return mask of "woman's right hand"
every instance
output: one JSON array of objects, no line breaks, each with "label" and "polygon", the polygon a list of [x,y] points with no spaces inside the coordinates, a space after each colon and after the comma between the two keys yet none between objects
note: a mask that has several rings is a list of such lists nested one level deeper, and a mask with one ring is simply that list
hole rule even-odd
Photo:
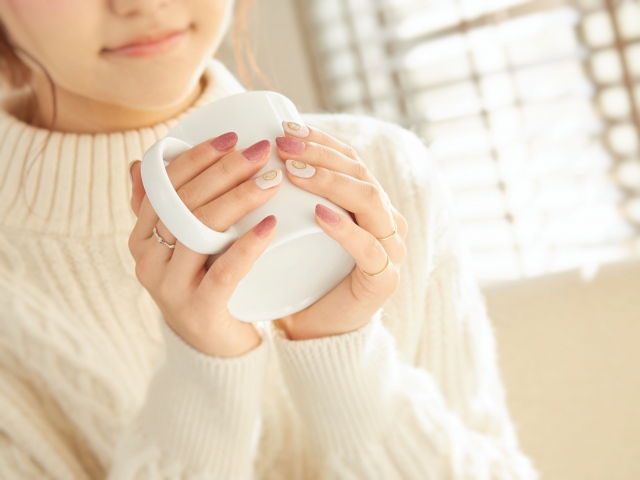
[{"label": "woman's right hand", "polygon": [[[138,279],[157,304],[166,322],[184,341],[205,354],[226,357],[242,355],[260,344],[262,338],[253,324],[239,321],[230,315],[227,304],[237,286],[272,240],[276,218],[271,214],[239,238],[207,268],[205,264],[210,255],[194,252],[176,239],[159,219],[145,193],[140,174],[140,160],[131,164],[132,184],[131,206],[137,218],[135,226],[129,238],[129,249],[136,263],[135,272]],[[263,204],[278,192],[283,172],[276,169],[277,177],[267,182],[262,176],[250,179],[268,163],[271,146],[269,140],[263,140],[245,149],[236,151],[237,134],[230,132],[195,146],[172,161],[166,168],[169,179],[183,202],[201,222],[216,231],[225,231],[250,211]],[[175,244],[174,249],[158,242],[153,233],[154,225],[158,234],[169,244]]]}]

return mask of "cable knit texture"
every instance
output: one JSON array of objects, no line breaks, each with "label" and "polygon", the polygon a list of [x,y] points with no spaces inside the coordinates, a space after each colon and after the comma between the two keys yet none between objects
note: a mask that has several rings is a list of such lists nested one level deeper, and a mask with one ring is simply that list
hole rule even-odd
[{"label": "cable knit texture", "polygon": [[520,448],[505,402],[491,325],[460,240],[449,193],[423,142],[413,133],[397,125],[360,114],[303,113],[305,123],[327,132],[355,149],[408,222],[407,253],[398,290],[363,328],[343,335],[293,342],[271,322],[258,323],[263,342],[240,357],[222,358],[206,355],[190,347],[167,325],[150,296],[138,282],[127,242],[136,219],[130,208],[129,160],[138,158],[184,116],[207,103],[246,90],[220,61],[212,58],[205,72],[206,87],[196,102],[177,117],[149,128],[97,135],[51,132],[28,125],[29,97],[25,90],[4,95],[0,111],[0,479],[153,479],[535,479],[538,475]]}]

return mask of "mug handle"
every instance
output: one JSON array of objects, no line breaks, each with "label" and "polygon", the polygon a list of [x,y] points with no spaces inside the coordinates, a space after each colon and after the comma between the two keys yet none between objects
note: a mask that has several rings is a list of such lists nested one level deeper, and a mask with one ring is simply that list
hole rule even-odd
[{"label": "mug handle", "polygon": [[233,225],[224,232],[215,231],[203,224],[189,209],[178,195],[167,174],[166,167],[172,160],[192,147],[188,143],[173,137],[166,137],[156,142],[145,152],[141,164],[141,177],[148,198],[159,218],[174,236],[183,244],[195,252],[203,254],[215,254],[224,252],[240,237]]}]

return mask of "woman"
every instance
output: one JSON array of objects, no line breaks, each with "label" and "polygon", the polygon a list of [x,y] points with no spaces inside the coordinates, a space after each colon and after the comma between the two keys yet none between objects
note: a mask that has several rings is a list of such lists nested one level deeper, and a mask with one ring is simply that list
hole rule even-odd
[{"label": "woman", "polygon": [[[4,74],[16,87],[28,80],[33,90],[15,89],[5,96],[0,111],[0,282],[0,478],[87,478],[282,479],[327,478],[402,479],[530,479],[537,474],[521,452],[505,404],[491,329],[452,217],[450,199],[419,137],[399,126],[364,116],[320,113],[303,115],[306,126],[284,122],[282,138],[264,140],[238,150],[234,131],[197,146],[168,165],[170,179],[189,208],[211,228],[222,229],[278,193],[278,184],[251,179],[266,163],[274,141],[288,178],[300,187],[327,197],[353,214],[356,225],[327,209],[315,209],[319,226],[353,255],[358,267],[334,290],[300,313],[265,324],[246,324],[230,317],[225,301],[271,240],[278,220],[271,215],[244,235],[207,270],[205,258],[181,245],[158,219],[143,192],[139,162],[133,162],[130,182],[127,166],[187,114],[215,99],[246,90],[213,55],[234,15],[234,2],[227,0],[0,0]],[[302,178],[292,175],[291,161],[304,168]]]}]

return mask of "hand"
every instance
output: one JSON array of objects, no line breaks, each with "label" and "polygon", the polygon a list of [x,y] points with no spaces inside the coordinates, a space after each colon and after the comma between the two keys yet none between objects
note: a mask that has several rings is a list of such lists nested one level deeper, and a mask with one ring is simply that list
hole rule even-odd
[{"label": "hand", "polygon": [[[308,191],[324,197],[350,212],[355,222],[323,206],[316,207],[316,220],[323,230],[340,244],[356,261],[356,268],[335,288],[319,300],[302,311],[276,320],[276,325],[285,331],[288,338],[296,340],[316,338],[350,332],[364,326],[398,287],[400,278],[399,270],[406,254],[405,240],[408,228],[406,220],[391,204],[388,196],[358,156],[354,149],[333,137],[315,128],[307,126],[309,134],[303,137],[305,127],[292,131],[284,121],[285,137],[276,138],[278,155],[285,161],[288,178],[296,185]],[[381,272],[387,263],[387,254],[390,262],[385,271],[377,276],[366,276],[360,269],[373,274]],[[394,230],[394,219],[398,233],[385,240],[376,240],[389,236]],[[336,224],[328,223],[323,217],[338,219]],[[293,175],[292,171],[309,177],[303,178]]]},{"label": "hand", "polygon": [[[140,174],[140,160],[131,164],[132,182],[131,207],[138,219],[129,239],[129,249],[136,262],[136,276],[155,301],[167,323],[184,341],[205,354],[226,357],[241,355],[261,344],[260,334],[253,324],[239,321],[231,316],[226,305],[240,280],[245,277],[255,262],[268,246],[273,236],[276,219],[271,214],[243,235],[207,268],[206,263],[210,255],[196,253],[177,240],[159,219],[145,193]],[[238,136],[231,132],[195,146],[172,161],[166,168],[168,176],[181,199],[199,220],[216,231],[224,231],[249,212],[263,204],[277,193],[282,179],[282,171],[278,170],[275,179],[265,180],[264,175],[248,180],[267,164],[272,144],[266,139],[245,149],[234,151]],[[153,232],[154,225],[159,236],[175,248],[157,242]]]}]

